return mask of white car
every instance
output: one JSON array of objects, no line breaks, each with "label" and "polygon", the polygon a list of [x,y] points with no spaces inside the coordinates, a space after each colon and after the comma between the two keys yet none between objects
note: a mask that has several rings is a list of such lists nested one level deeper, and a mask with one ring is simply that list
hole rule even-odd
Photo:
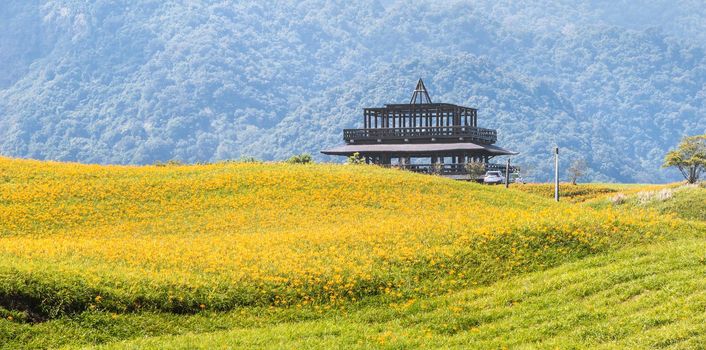
[{"label": "white car", "polygon": [[503,176],[501,171],[487,171],[485,175],[483,181],[484,183],[489,184],[501,184],[505,182],[505,177]]}]

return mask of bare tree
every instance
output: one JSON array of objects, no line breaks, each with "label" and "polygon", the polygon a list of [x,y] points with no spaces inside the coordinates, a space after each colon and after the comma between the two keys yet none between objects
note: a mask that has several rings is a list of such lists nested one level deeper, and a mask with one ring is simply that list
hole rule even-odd
[{"label": "bare tree", "polygon": [[575,160],[567,170],[570,179],[573,185],[576,185],[579,178],[585,175],[588,168],[587,161],[583,158],[579,158]]}]

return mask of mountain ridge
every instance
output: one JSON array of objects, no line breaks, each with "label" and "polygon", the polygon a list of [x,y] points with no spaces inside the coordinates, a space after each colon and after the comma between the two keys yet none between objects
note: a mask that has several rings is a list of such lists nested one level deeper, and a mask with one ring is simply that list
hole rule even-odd
[{"label": "mountain ridge", "polygon": [[[341,142],[341,128],[358,126],[363,107],[406,101],[417,78],[424,77],[434,100],[479,107],[479,125],[499,129],[500,144],[523,153],[513,161],[528,168],[528,178],[540,181],[550,178],[550,149],[557,143],[564,151],[563,168],[579,156],[587,159],[591,170],[585,179],[596,181],[659,182],[678,180],[678,173],[659,169],[663,155],[684,135],[706,132],[706,61],[702,39],[670,24],[662,28],[617,19],[596,20],[615,7],[636,12],[633,5],[620,3],[555,1],[541,17],[538,7],[501,2],[461,2],[411,7],[402,2],[286,2],[271,6],[225,2],[96,1],[90,4],[66,0],[41,3],[12,1],[1,4],[0,19],[10,24],[0,34],[0,100],[0,153],[9,156],[97,163],[142,164],[175,159],[187,162],[201,162],[252,156],[268,160],[283,159],[294,153],[311,152],[320,160],[338,161],[318,154],[319,150]],[[671,16],[675,19],[700,15],[697,2],[682,1]],[[657,0],[638,10],[655,16],[665,3]],[[572,22],[568,14],[584,13]]]}]

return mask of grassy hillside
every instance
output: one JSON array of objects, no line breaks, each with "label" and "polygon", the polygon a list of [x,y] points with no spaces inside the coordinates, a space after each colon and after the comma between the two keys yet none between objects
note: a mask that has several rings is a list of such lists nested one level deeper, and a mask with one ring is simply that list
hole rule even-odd
[{"label": "grassy hillside", "polygon": [[589,348],[593,349],[638,348],[667,349],[700,349],[706,347],[706,255],[703,248],[706,244],[704,237],[636,248],[590,258],[538,273],[533,273],[494,284],[427,300],[411,299],[404,303],[365,308],[352,314],[331,316],[320,320],[281,324],[276,326],[246,328],[170,337],[159,337],[112,344],[101,349],[147,348],[152,349],[216,348],[221,346],[279,348],[345,348],[353,346],[361,348],[468,348],[470,343],[475,348],[497,349],[502,348]]},{"label": "grassy hillside", "polygon": [[660,213],[674,214],[679,217],[688,220],[706,221],[706,183],[701,183],[701,185],[682,185],[674,184],[669,186],[655,187],[643,187],[619,192],[612,197],[595,200],[590,203],[593,207],[599,208],[608,205],[615,207],[640,208],[644,208],[654,210]]},{"label": "grassy hillside", "polygon": [[[112,342],[136,337],[186,335],[182,338],[156,338],[147,342],[156,348],[210,340],[204,346],[230,344],[233,337],[253,342],[267,342],[278,328],[287,334],[282,341],[310,331],[319,333],[305,336],[324,348],[327,341],[366,345],[368,332],[354,332],[371,324],[382,331],[394,325],[419,332],[431,330],[430,344],[454,344],[454,324],[466,317],[491,317],[466,313],[445,315],[446,327],[434,315],[410,316],[416,326],[395,323],[391,317],[397,309],[413,309],[418,302],[429,306],[482,290],[490,292],[515,278],[543,278],[527,273],[651,242],[688,238],[691,245],[703,244],[700,223],[650,208],[599,206],[559,203],[532,194],[365,166],[301,165],[237,163],[185,166],[115,167],[0,159],[0,316],[0,341],[6,348],[76,346]],[[307,345],[284,343],[288,348]]]}]

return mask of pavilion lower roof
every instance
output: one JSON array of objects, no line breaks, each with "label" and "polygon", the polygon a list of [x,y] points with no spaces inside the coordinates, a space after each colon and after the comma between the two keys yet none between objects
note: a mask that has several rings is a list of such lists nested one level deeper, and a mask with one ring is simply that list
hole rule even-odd
[{"label": "pavilion lower roof", "polygon": [[350,155],[354,153],[388,153],[411,154],[421,154],[441,152],[459,152],[486,153],[492,155],[517,155],[519,153],[496,146],[492,145],[481,145],[468,142],[462,143],[447,143],[425,144],[348,144],[321,151],[321,153],[329,155]]}]

